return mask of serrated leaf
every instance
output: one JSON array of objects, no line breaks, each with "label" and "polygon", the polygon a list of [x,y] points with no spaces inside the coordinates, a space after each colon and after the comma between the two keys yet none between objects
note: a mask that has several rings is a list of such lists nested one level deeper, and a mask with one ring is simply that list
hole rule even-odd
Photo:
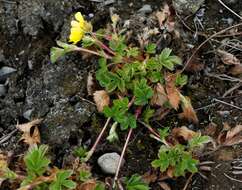
[{"label": "serrated leaf", "polygon": [[135,85],[134,89],[135,101],[135,105],[144,105],[148,103],[149,99],[153,96],[153,92],[152,88],[147,85],[147,81],[146,79],[142,79]]},{"label": "serrated leaf", "polygon": [[36,175],[36,176],[40,176],[45,172],[47,168],[50,163],[50,160],[46,157],[46,153],[48,149],[48,146],[44,145],[40,145],[39,147],[36,145],[35,145],[31,147],[28,152],[25,156],[24,159],[24,161],[26,165],[28,174],[31,176]]},{"label": "serrated leaf", "polygon": [[148,54],[155,54],[156,52],[156,44],[152,43],[149,43],[149,44],[145,46],[145,49]]},{"label": "serrated leaf", "polygon": [[125,180],[125,189],[128,190],[148,190],[150,189],[148,185],[149,184],[146,184],[138,174],[135,174],[133,175],[129,178],[126,177]]},{"label": "serrated leaf", "polygon": [[207,143],[211,141],[211,138],[208,136],[201,136],[200,132],[199,134],[192,138],[189,142],[189,148],[192,149],[198,147],[200,147]]},{"label": "serrated leaf", "polygon": [[133,47],[131,48],[130,48],[126,50],[127,52],[127,57],[137,57],[139,54],[139,48],[137,47]]},{"label": "serrated leaf", "polygon": [[178,74],[176,77],[176,81],[175,82],[177,86],[181,86],[181,87],[187,84],[188,79],[187,75]]}]

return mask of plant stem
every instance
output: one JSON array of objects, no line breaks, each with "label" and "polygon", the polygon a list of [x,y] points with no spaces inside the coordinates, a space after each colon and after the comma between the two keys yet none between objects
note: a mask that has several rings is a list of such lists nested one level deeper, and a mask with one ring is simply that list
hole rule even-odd
[{"label": "plant stem", "polygon": [[110,56],[106,54],[104,55],[94,51],[80,47],[75,48],[76,51],[79,51],[88,53],[102,57],[106,58],[107,59],[111,59],[111,57]]},{"label": "plant stem", "polygon": [[117,169],[115,174],[114,181],[114,186],[116,182],[117,182],[119,173],[122,163],[122,162],[126,149],[128,145],[128,143],[130,139],[133,129],[131,128],[130,127],[127,138],[126,139],[125,144],[122,151],[119,161]]},{"label": "plant stem", "polygon": [[89,160],[95,151],[98,144],[101,139],[101,138],[103,135],[111,119],[110,117],[109,117],[106,122],[102,130],[96,140],[90,151],[88,153],[85,159],[83,160],[86,162]]},{"label": "plant stem", "polygon": [[[128,135],[125,142],[121,155],[119,161],[117,169],[115,174],[113,187],[114,189],[115,183],[116,185],[118,179],[119,173],[121,167],[125,152],[127,148],[130,138],[132,134],[133,128],[130,128],[128,134]],[[143,107],[138,107],[135,111],[135,116],[137,120],[141,112],[142,108]],[[136,98],[134,97],[131,99],[133,100]]]},{"label": "plant stem", "polygon": [[107,46],[102,42],[96,38],[96,34],[95,33],[91,33],[91,34],[95,40],[97,45],[99,45],[101,48],[105,50],[109,53],[114,56],[116,53],[113,51]]}]

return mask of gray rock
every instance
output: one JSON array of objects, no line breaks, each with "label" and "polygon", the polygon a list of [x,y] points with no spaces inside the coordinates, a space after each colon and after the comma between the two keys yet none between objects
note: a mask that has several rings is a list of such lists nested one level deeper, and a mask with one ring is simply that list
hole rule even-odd
[{"label": "gray rock", "polygon": [[[120,155],[115,152],[113,153],[107,153],[98,158],[98,164],[104,173],[109,174],[115,174],[116,170],[117,169],[120,157]],[[124,164],[124,160],[123,159],[122,164]]]},{"label": "gray rock", "polygon": [[192,13],[192,14],[196,13],[201,6],[205,1],[206,0],[173,0],[173,5],[176,11],[181,14],[188,15]]},{"label": "gray rock", "polygon": [[5,96],[6,93],[6,89],[4,85],[0,84],[0,97]]},{"label": "gray rock", "polygon": [[0,81],[4,80],[11,74],[17,71],[15,70],[17,69],[15,69],[11,67],[10,67],[5,66],[1,68],[0,71]]},{"label": "gray rock", "polygon": [[147,4],[144,4],[146,5],[142,5],[144,6],[138,10],[139,13],[143,13],[144,14],[153,12],[152,11],[151,5]]},{"label": "gray rock", "polygon": [[31,120],[31,115],[33,111],[34,110],[30,109],[28,110],[23,113],[23,117],[26,119]]}]

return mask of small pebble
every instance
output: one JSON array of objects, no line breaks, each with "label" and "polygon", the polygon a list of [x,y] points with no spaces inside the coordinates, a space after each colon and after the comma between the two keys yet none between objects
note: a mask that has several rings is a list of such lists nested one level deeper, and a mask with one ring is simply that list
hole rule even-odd
[{"label": "small pebble", "polygon": [[0,81],[3,80],[4,80],[11,74],[17,71],[16,70],[16,69],[9,67],[5,66],[1,68],[0,71]]},{"label": "small pebble", "polygon": [[[120,157],[120,155],[114,152],[115,153],[107,153],[98,158],[98,164],[104,173],[109,174],[115,174],[116,170],[117,169]],[[124,159],[122,162],[123,165],[124,161]]]},{"label": "small pebble", "polygon": [[146,5],[142,5],[144,6],[138,10],[139,13],[143,13],[143,14],[147,13],[151,13],[152,11],[151,5],[147,4],[144,4]]},{"label": "small pebble", "polygon": [[31,120],[31,115],[33,111],[34,110],[30,109],[28,110],[23,113],[23,117],[26,119]]}]

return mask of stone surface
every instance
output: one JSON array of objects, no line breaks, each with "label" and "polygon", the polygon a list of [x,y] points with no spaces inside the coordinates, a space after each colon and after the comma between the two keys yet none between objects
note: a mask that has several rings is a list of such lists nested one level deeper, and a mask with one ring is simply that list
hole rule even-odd
[{"label": "stone surface", "polygon": [[152,11],[151,5],[147,4],[144,4],[146,5],[142,5],[144,6],[138,10],[139,13],[143,13],[143,14],[147,13],[151,13]]},{"label": "stone surface", "polygon": [[173,0],[173,5],[176,11],[180,14],[182,14],[187,15],[196,13],[204,2],[206,1],[204,0]]},{"label": "stone surface", "polygon": [[0,97],[5,96],[6,93],[6,89],[4,85],[0,84]]},{"label": "stone surface", "polygon": [[[116,170],[118,166],[119,158],[120,160],[120,155],[114,152],[115,153],[107,153],[98,158],[98,164],[104,173],[109,174],[115,174]],[[122,163],[123,165],[124,161],[124,159]]]}]

